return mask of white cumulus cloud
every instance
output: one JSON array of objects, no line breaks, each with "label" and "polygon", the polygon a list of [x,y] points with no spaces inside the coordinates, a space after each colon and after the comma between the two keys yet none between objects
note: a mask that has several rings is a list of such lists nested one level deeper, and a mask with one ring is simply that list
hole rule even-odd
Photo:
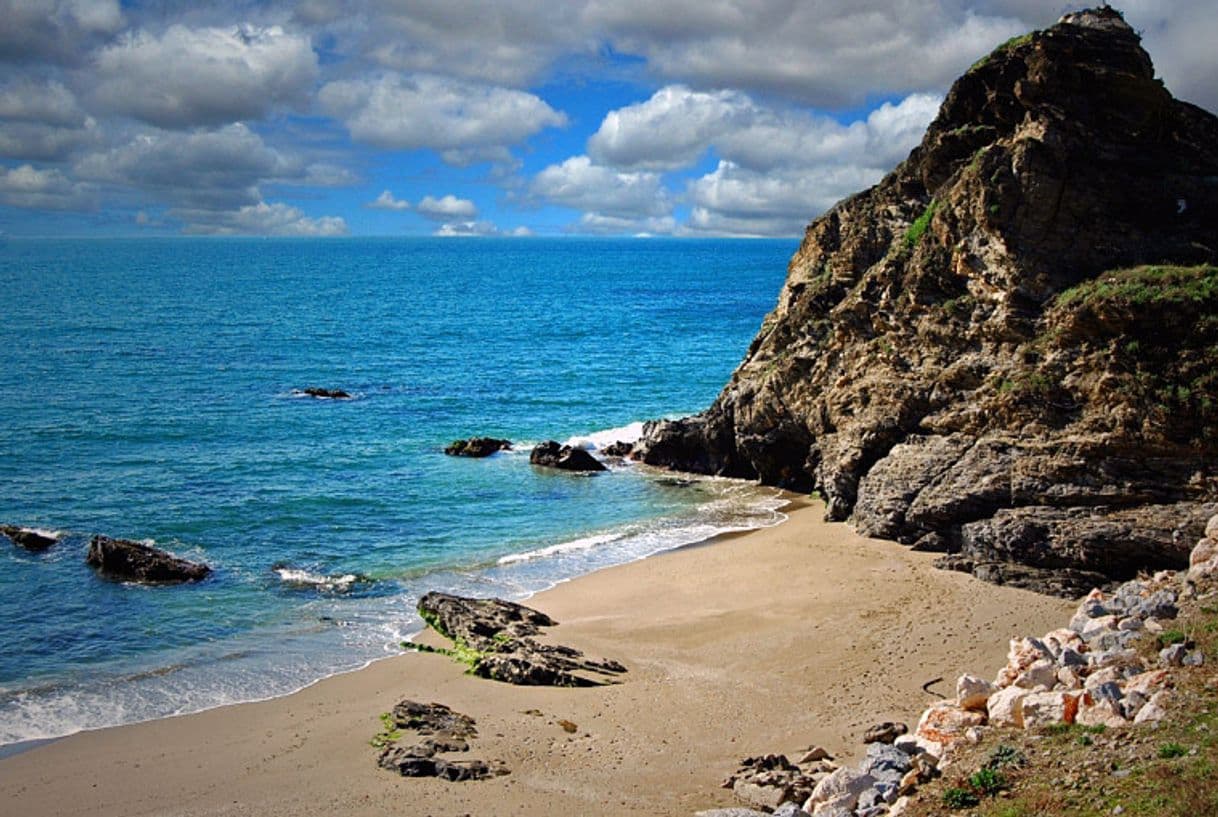
[{"label": "white cumulus cloud", "polygon": [[672,209],[669,198],[658,173],[635,171],[625,172],[594,164],[589,157],[580,155],[570,158],[559,164],[549,166],[536,175],[532,183],[531,192],[535,196],[563,206],[609,216],[631,219],[665,215]]},{"label": "white cumulus cloud", "polygon": [[120,30],[124,22],[118,0],[0,0],[0,62],[15,62],[35,60],[71,64],[79,62],[94,44],[102,42]]},{"label": "white cumulus cloud", "polygon": [[459,198],[451,194],[438,198],[426,196],[419,202],[417,209],[420,214],[432,220],[445,221],[472,220],[477,214],[477,207],[473,201]]},{"label": "white cumulus cloud", "polygon": [[532,93],[429,75],[408,77],[387,73],[379,77],[331,82],[322,88],[318,97],[326,112],[343,120],[354,139],[383,148],[406,150],[428,148],[439,152],[452,164],[463,164],[471,158],[502,157],[507,149],[547,127],[561,127],[568,119]]},{"label": "white cumulus cloud", "polygon": [[371,209],[375,209],[395,211],[405,211],[411,209],[411,204],[409,201],[396,199],[390,190],[386,189],[374,200],[364,205]]},{"label": "white cumulus cloud", "polygon": [[96,103],[107,111],[126,115],[165,128],[208,126],[261,118],[278,106],[304,104],[318,74],[317,58],[307,37],[291,34],[278,27],[192,28],[176,23],[158,37],[141,30],[126,34],[120,41],[102,50],[96,58],[97,83],[93,92]]},{"label": "white cumulus cloud", "polygon": [[209,211],[175,210],[171,214],[187,223],[184,232],[202,235],[253,235],[303,237],[330,237],[346,235],[348,230],[345,220],[340,217],[325,216],[316,218],[309,217],[298,208],[282,203],[267,203],[262,201],[230,211]]},{"label": "white cumulus cloud", "polygon": [[37,169],[28,163],[14,168],[0,168],[0,202],[13,207],[54,210],[77,210],[90,208],[95,203],[87,187],[70,179],[57,169]]}]

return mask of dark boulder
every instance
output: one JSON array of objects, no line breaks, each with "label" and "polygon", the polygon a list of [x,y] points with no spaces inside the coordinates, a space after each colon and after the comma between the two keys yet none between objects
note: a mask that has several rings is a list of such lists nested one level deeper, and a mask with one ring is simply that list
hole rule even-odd
[{"label": "dark boulder", "polygon": [[151,584],[176,583],[201,580],[210,574],[211,569],[208,565],[185,560],[161,550],[138,542],[95,535],[89,545],[86,562],[104,575],[117,579]]},{"label": "dark boulder", "polygon": [[316,387],[307,387],[301,391],[304,395],[320,399],[352,399],[352,395],[344,390],[338,389],[331,389]]},{"label": "dark boulder", "polygon": [[904,723],[887,721],[870,726],[863,735],[863,743],[868,744],[875,743],[892,744],[900,736],[907,734],[908,726]]},{"label": "dark boulder", "polygon": [[451,456],[458,456],[474,458],[484,458],[502,450],[511,450],[512,444],[509,440],[486,437],[474,437],[454,441],[443,450],[445,454]]},{"label": "dark boulder", "polygon": [[423,596],[418,605],[421,617],[440,634],[454,642],[458,648],[452,654],[470,664],[470,674],[515,685],[584,687],[603,684],[627,670],[617,661],[589,659],[580,651],[567,646],[540,643],[533,637],[541,634],[543,628],[557,624],[542,612],[519,604],[498,599],[476,599],[435,592]]},{"label": "dark boulder", "polygon": [[494,766],[482,760],[455,760],[441,756],[445,754],[469,752],[470,740],[477,737],[474,718],[437,703],[424,704],[404,699],[395,706],[389,718],[395,730],[413,731],[424,739],[409,745],[395,738],[385,746],[377,759],[380,767],[406,777],[435,777],[452,782],[479,780],[509,773],[506,769]]},{"label": "dark boulder", "polygon": [[58,536],[32,529],[6,525],[1,525],[0,534],[8,538],[16,545],[30,551],[44,551],[58,542]]},{"label": "dark boulder", "polygon": [[629,442],[617,441],[601,449],[601,453],[606,456],[623,458],[630,456],[634,448],[634,444]]},{"label": "dark boulder", "polygon": [[554,441],[549,441],[535,446],[530,455],[530,463],[540,466],[572,471],[595,472],[609,470],[584,449],[560,444]]}]

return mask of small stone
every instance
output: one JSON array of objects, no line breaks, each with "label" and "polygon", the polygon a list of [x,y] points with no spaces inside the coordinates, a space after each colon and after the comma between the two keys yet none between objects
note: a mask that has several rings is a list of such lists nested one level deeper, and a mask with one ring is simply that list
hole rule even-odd
[{"label": "small stone", "polygon": [[1191,667],[1202,666],[1204,663],[1204,658],[1203,653],[1199,650],[1194,650],[1186,654],[1182,660],[1182,665]]},{"label": "small stone", "polygon": [[1145,630],[1153,634],[1158,634],[1163,632],[1165,628],[1161,622],[1154,618],[1148,618],[1144,620]]},{"label": "small stone", "polygon": [[1041,692],[1028,694],[1022,701],[1022,719],[1024,729],[1033,729],[1059,723],[1069,724],[1074,722],[1078,711],[1080,695],[1066,692]]},{"label": "small stone", "polygon": [[1022,706],[1024,698],[1029,694],[1027,690],[1019,687],[1012,686],[998,691],[987,700],[987,707],[990,725],[1023,728],[1023,717]]},{"label": "small stone", "polygon": [[1080,706],[1075,722],[1080,725],[1087,726],[1103,726],[1109,728],[1116,728],[1126,726],[1128,722],[1123,715],[1120,703],[1114,700],[1095,698],[1089,695],[1084,695],[1084,699]]},{"label": "small stone", "polygon": [[1174,644],[1163,649],[1159,653],[1160,664],[1167,667],[1178,667],[1182,665],[1184,658],[1188,651],[1187,647],[1183,644]]},{"label": "small stone", "polygon": [[565,732],[573,734],[578,731],[578,725],[568,720],[560,719],[557,723]]},{"label": "small stone", "polygon": [[908,733],[908,727],[905,723],[893,722],[884,722],[874,725],[867,729],[863,737],[864,744],[876,743],[891,744],[899,737]]},{"label": "small stone", "polygon": [[989,697],[996,691],[996,687],[988,681],[973,675],[966,674],[959,677],[956,684],[957,703],[962,709],[974,711],[984,711]]},{"label": "small stone", "polygon": [[810,817],[796,802],[787,802],[778,807],[773,813],[773,817]]},{"label": "small stone", "polygon": [[1113,682],[1118,682],[1125,679],[1119,668],[1113,667],[1104,667],[1090,674],[1084,682],[1084,688],[1090,690],[1103,684]]},{"label": "small stone", "polygon": [[1085,641],[1090,642],[1097,638],[1102,634],[1116,629],[1118,624],[1118,618],[1114,615],[1107,615],[1096,618],[1092,618],[1082,628],[1081,635]]},{"label": "small stone", "polygon": [[792,793],[790,787],[785,785],[767,786],[747,780],[737,780],[733,788],[733,792],[737,798],[751,806],[765,810],[771,811],[791,798]]},{"label": "small stone", "polygon": [[824,760],[831,760],[832,758],[827,750],[820,746],[814,746],[807,751],[799,760],[799,764],[809,763]]},{"label": "small stone", "polygon": [[1152,697],[1137,713],[1133,720],[1135,725],[1146,723],[1156,723],[1164,718],[1167,714],[1167,709],[1171,699],[1171,693],[1166,690],[1161,690]]},{"label": "small stone", "polygon": [[1026,689],[1046,691],[1052,689],[1057,680],[1057,665],[1049,658],[1043,658],[1034,662],[1014,679],[1013,685]]},{"label": "small stone", "polygon": [[961,708],[953,701],[940,701],[924,711],[914,732],[918,744],[927,751],[937,756],[942,756],[945,750],[956,741],[962,739],[967,728],[982,725],[987,717],[983,713],[967,711]]},{"label": "small stone", "polygon": [[1119,631],[1139,631],[1143,629],[1144,625],[1143,620],[1133,617],[1130,617],[1119,620],[1117,627]]},{"label": "small stone", "polygon": [[1127,695],[1133,692],[1140,692],[1148,697],[1165,687],[1170,679],[1166,670],[1152,670],[1130,677],[1122,687]]},{"label": "small stone", "polygon": [[912,765],[909,756],[893,746],[881,743],[873,743],[868,745],[867,752],[859,767],[859,771],[869,774],[878,781],[899,781],[902,775],[911,769]]},{"label": "small stone", "polygon": [[853,809],[860,795],[874,784],[875,780],[871,775],[847,768],[840,768],[819,782],[804,806],[804,810],[816,814],[815,808],[819,805],[829,803],[842,806],[848,809]]},{"label": "small stone", "polygon": [[1205,530],[1205,536],[1218,541],[1218,514],[1214,514],[1207,522]]},{"label": "small stone", "polygon": [[1057,685],[1066,689],[1079,689],[1083,687],[1084,678],[1074,669],[1070,667],[1063,667],[1057,671]]},{"label": "small stone", "polygon": [[695,817],[769,817],[768,813],[752,809],[735,807],[733,808],[723,808],[699,811],[695,813]]},{"label": "small stone", "polygon": [[1104,700],[1119,701],[1125,696],[1118,683],[1110,682],[1099,684],[1089,690],[1089,695],[1096,700]]}]

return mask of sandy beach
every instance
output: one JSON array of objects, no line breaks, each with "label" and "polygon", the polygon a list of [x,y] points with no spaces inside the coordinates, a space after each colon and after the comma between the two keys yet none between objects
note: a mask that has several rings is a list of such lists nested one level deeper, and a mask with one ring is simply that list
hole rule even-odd
[{"label": "sandy beach", "polygon": [[[876,721],[913,720],[931,698],[919,688],[934,677],[947,679],[931,688],[946,693],[962,670],[990,677],[1004,661],[1008,637],[1052,630],[1066,620],[1073,604],[931,568],[932,555],[857,536],[845,525],[824,523],[820,505],[796,499],[785,524],[609,569],[562,584],[528,601],[560,622],[548,639],[623,662],[630,670],[619,685],[585,689],[523,688],[472,678],[445,656],[412,654],[381,661],[364,670],[328,679],[288,697],[124,727],[82,733],[0,760],[0,796],[6,814],[27,816],[91,814],[97,817],[151,815],[681,815],[733,801],[718,785],[745,755],[797,751],[819,743],[842,759],[859,755],[861,733]],[[381,728],[378,716],[403,698],[441,702],[476,719],[479,733],[469,757],[502,762],[512,773],[492,780],[466,783],[402,779],[378,768],[369,739]],[[578,725],[574,734],[562,729],[559,719]]]}]

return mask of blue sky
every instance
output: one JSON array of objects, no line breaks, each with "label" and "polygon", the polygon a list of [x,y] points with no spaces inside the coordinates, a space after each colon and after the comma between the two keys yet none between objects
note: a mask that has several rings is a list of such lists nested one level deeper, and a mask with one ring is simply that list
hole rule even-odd
[{"label": "blue sky", "polygon": [[[0,0],[0,233],[13,236],[272,235],[793,235],[835,201],[877,181],[916,144],[952,80],[983,54],[1013,35],[1050,25],[1074,5],[1055,2],[852,0],[319,0],[292,3],[81,0]],[[1218,21],[1211,0],[1133,1],[1123,7],[1173,94],[1213,110],[1218,107]]]}]

